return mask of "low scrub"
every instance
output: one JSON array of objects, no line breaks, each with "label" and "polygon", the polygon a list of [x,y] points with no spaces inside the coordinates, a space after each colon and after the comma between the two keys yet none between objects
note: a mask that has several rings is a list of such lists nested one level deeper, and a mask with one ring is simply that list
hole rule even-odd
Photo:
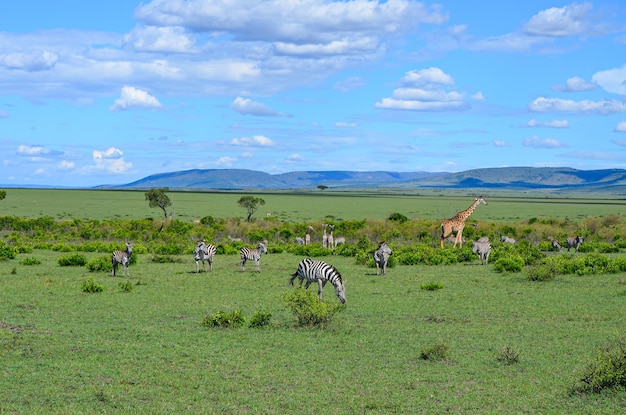
[{"label": "low scrub", "polygon": [[449,356],[449,346],[444,344],[440,343],[438,344],[431,345],[423,348],[420,353],[420,359],[424,360],[435,361],[443,361],[448,360]]},{"label": "low scrub", "polygon": [[221,310],[215,313],[211,314],[207,313],[204,318],[202,324],[207,327],[226,328],[233,328],[242,327],[246,320],[241,310],[237,309],[230,312],[226,312]]},{"label": "low scrub", "polygon": [[87,263],[87,259],[85,255],[80,253],[74,253],[69,255],[59,257],[58,262],[59,266],[85,266]]},{"label": "low scrub", "polygon": [[82,282],[82,291],[88,293],[98,293],[103,291],[105,287],[101,284],[95,282],[93,277],[90,278]]},{"label": "low scrub", "polygon": [[622,389],[626,388],[626,338],[623,338],[618,341],[610,343],[604,347],[598,350],[597,354],[590,364],[583,370],[578,383],[573,386],[572,392],[597,393],[607,389]]},{"label": "low scrub", "polygon": [[297,318],[297,322],[299,326],[313,326],[326,327],[333,319],[336,313],[345,310],[345,304],[331,303],[331,304],[320,301],[316,294],[311,291],[299,287],[294,290],[284,293],[283,298],[287,307]]}]

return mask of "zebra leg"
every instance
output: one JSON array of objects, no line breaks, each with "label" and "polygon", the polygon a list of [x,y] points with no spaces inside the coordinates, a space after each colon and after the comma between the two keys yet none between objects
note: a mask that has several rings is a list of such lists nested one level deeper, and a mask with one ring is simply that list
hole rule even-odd
[{"label": "zebra leg", "polygon": [[243,272],[244,272],[245,268],[244,267],[246,260],[244,257],[241,262],[240,271]]},{"label": "zebra leg", "polygon": [[325,280],[323,281],[320,279],[318,279],[318,287],[319,285],[318,292],[318,297],[321,302],[322,300],[322,292],[325,284]]}]

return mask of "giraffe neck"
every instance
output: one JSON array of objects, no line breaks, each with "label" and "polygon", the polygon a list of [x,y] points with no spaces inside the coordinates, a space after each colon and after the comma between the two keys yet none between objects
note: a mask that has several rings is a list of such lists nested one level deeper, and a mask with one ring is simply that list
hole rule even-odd
[{"label": "giraffe neck", "polygon": [[461,212],[459,212],[458,216],[464,221],[472,214],[479,202],[479,199],[476,199],[469,208]]}]

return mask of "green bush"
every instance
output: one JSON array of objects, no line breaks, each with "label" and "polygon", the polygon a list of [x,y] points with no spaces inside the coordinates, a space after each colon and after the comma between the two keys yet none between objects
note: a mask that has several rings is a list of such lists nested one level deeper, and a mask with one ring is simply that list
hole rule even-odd
[{"label": "green bush", "polygon": [[440,361],[444,360],[448,360],[449,352],[449,347],[444,344],[437,344],[429,346],[423,348],[420,353],[420,358],[423,360]]},{"label": "green bush", "polygon": [[528,279],[532,281],[549,281],[555,278],[557,274],[557,270],[553,263],[544,263],[532,266],[528,269]]},{"label": "green bush", "polygon": [[87,269],[91,272],[99,272],[103,271],[110,272],[112,271],[112,264],[110,256],[99,256],[92,259],[88,261],[86,265]]},{"label": "green bush", "polygon": [[41,261],[35,257],[27,257],[20,260],[20,264],[23,265],[37,265],[41,264]]},{"label": "green bush", "polygon": [[398,213],[393,213],[387,218],[391,221],[394,221],[402,224],[408,221],[408,219],[405,215]]},{"label": "green bush", "polygon": [[501,349],[496,358],[499,362],[505,365],[511,365],[519,363],[519,352],[511,347],[505,347]]},{"label": "green bush", "polygon": [[132,283],[128,280],[127,280],[123,282],[121,280],[118,284],[118,285],[121,291],[125,292],[129,292],[132,291],[133,287]]},{"label": "green bush", "polygon": [[17,249],[11,246],[10,246],[3,241],[0,241],[0,260],[2,260],[15,259],[17,255]]},{"label": "green bush", "polygon": [[422,284],[420,288],[423,290],[431,291],[435,291],[444,288],[443,284],[436,282],[428,282],[430,283],[426,283]]},{"label": "green bush", "polygon": [[583,370],[579,381],[572,389],[577,392],[592,392],[597,393],[607,389],[622,389],[626,388],[626,339],[623,338],[618,341],[610,343],[599,350],[594,360]]},{"label": "green bush", "polygon": [[58,260],[58,264],[61,266],[85,266],[87,262],[87,259],[85,255],[80,253],[75,253],[65,256],[61,256]]},{"label": "green bush", "polygon": [[230,328],[242,327],[245,322],[245,317],[241,311],[238,309],[228,313],[221,310],[213,314],[207,313],[202,323],[205,326],[209,327]]},{"label": "green bush", "polygon": [[92,276],[91,278],[82,282],[82,290],[83,292],[92,293],[98,293],[103,291],[104,290],[104,286],[95,282]]},{"label": "green bush", "polygon": [[332,320],[335,314],[341,311],[345,310],[345,305],[336,303],[325,303],[319,300],[316,294],[311,291],[299,287],[292,291],[288,291],[282,295],[287,307],[297,318],[297,322],[299,326],[315,326],[326,327]]},{"label": "green bush", "polygon": [[250,320],[249,327],[254,328],[259,328],[269,326],[271,325],[271,321],[272,313],[268,312],[260,311],[256,311],[253,315]]},{"label": "green bush", "polygon": [[513,255],[502,257],[496,260],[494,264],[494,270],[501,273],[506,272],[521,272],[523,268],[524,264],[524,259],[519,255]]}]

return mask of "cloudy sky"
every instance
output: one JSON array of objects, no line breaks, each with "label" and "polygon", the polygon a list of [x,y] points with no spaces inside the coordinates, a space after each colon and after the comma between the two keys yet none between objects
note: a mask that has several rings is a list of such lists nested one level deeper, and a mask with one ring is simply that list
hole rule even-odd
[{"label": "cloudy sky", "polygon": [[582,169],[626,168],[626,4],[620,0],[581,2],[529,0],[509,2],[445,0],[438,3],[407,0],[263,0],[158,0],[146,1],[23,0],[3,2],[0,20],[0,186],[20,185],[85,186],[128,183],[153,174],[191,169],[252,169],[272,173],[308,170],[460,171],[477,168],[511,166],[564,166]]}]

